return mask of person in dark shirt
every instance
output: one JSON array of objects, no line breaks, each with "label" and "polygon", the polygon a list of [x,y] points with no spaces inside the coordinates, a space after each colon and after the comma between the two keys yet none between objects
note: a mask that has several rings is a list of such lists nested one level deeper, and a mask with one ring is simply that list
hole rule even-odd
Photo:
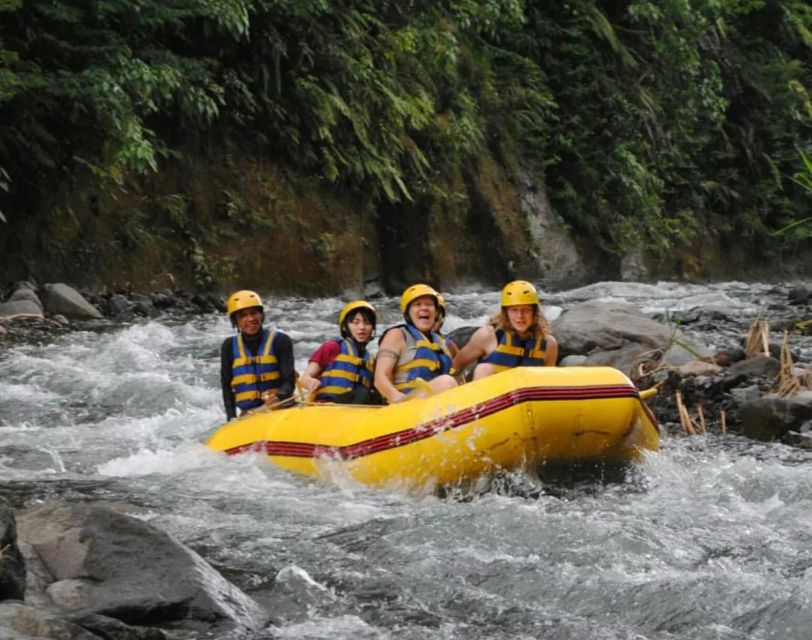
[{"label": "person in dark shirt", "polygon": [[232,324],[238,331],[237,335],[225,339],[221,348],[221,386],[226,415],[229,421],[243,414],[263,406],[279,405],[292,397],[295,389],[295,373],[292,341],[288,335],[278,330],[263,327],[264,307],[259,295],[252,291],[242,290],[234,293],[228,299],[227,312]]}]

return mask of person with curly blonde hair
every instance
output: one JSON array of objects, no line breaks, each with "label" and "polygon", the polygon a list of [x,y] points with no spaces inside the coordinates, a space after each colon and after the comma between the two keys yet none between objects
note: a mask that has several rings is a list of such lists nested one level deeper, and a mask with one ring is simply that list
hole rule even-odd
[{"label": "person with curly blonde hair", "polygon": [[506,369],[522,366],[553,366],[557,363],[558,347],[548,322],[541,311],[539,294],[530,282],[518,280],[507,284],[501,292],[501,308],[488,325],[483,326],[474,333],[466,345],[455,356],[453,366],[458,372],[477,360],[472,379],[477,380]]}]

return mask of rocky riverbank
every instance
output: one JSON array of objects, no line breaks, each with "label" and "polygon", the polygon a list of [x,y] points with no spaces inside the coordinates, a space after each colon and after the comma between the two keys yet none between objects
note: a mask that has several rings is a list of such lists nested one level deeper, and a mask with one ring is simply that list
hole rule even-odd
[{"label": "rocky riverbank", "polygon": [[52,283],[41,286],[31,280],[17,282],[5,292],[0,303],[0,344],[8,345],[24,341],[44,341],[55,334],[72,330],[114,325],[173,315],[184,315],[220,312],[225,308],[225,301],[221,296],[211,293],[192,293],[166,288],[149,293],[138,293],[129,285],[99,292],[83,291],[62,283]]}]

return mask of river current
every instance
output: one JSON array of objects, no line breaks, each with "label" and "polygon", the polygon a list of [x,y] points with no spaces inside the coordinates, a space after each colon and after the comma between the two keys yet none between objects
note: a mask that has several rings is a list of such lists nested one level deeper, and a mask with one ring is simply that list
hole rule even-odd
[{"label": "river current", "polygon": [[[329,486],[279,470],[255,454],[231,458],[208,450],[203,443],[224,419],[219,383],[219,346],[232,330],[224,314],[117,326],[106,324],[57,336],[49,344],[22,344],[0,351],[0,490],[17,508],[53,502],[110,501],[132,504],[135,514],[182,540],[271,612],[273,623],[250,639],[511,639],[690,640],[807,639],[812,635],[812,452],[775,444],[756,443],[735,436],[669,437],[637,467],[618,477],[551,479],[515,474],[450,497],[399,489],[373,491],[341,479]],[[550,317],[576,300],[625,299],[650,314],[672,315],[699,306],[723,306],[742,323],[702,334],[704,342],[719,349],[742,337],[750,321],[780,299],[771,285],[732,283],[705,285],[603,283],[544,296]],[[268,298],[268,321],[293,336],[298,371],[321,340],[334,336],[340,299]],[[450,316],[445,329],[480,323],[497,308],[497,293],[449,293]],[[384,326],[398,321],[397,299],[376,300]],[[794,345],[811,361],[809,340]]]}]

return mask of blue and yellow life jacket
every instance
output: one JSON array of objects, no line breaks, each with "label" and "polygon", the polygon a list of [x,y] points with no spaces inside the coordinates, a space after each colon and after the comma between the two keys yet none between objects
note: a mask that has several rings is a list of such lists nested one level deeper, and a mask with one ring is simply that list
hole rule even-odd
[{"label": "blue and yellow life jacket", "polygon": [[425,335],[410,324],[398,325],[404,335],[406,345],[394,371],[393,382],[394,386],[403,393],[408,394],[416,387],[415,380],[419,379],[430,380],[440,375],[453,373],[452,358],[444,338],[433,332]]},{"label": "blue and yellow life jacket", "polygon": [[272,349],[275,332],[264,328],[258,350],[258,355],[252,356],[247,352],[241,333],[233,337],[233,358],[231,387],[234,394],[237,407],[244,411],[257,407],[263,404],[261,397],[262,392],[278,389],[281,385],[280,374],[277,359]]},{"label": "blue and yellow life jacket", "polygon": [[336,339],[342,349],[335,360],[326,366],[321,376],[321,386],[317,389],[316,400],[321,401],[332,401],[338,396],[350,392],[359,383],[370,390],[373,382],[373,357],[365,350],[361,354],[361,349],[356,341],[348,339]]},{"label": "blue and yellow life jacket", "polygon": [[481,361],[493,365],[496,372],[520,366],[544,366],[545,362],[547,343],[546,338],[542,335],[537,338],[532,336],[524,340],[520,339],[514,332],[497,329],[495,333],[497,338],[497,346],[495,350]]}]

